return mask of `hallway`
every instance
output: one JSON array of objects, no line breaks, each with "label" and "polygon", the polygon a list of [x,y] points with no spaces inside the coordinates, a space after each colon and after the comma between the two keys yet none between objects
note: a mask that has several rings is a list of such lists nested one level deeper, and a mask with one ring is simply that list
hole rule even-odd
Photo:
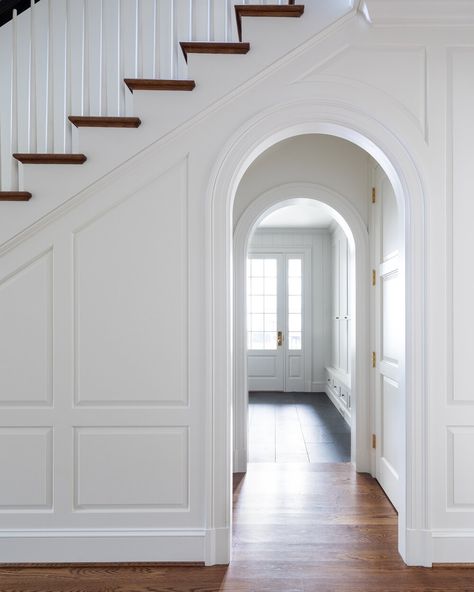
[{"label": "hallway", "polygon": [[391,505],[376,482],[369,475],[357,475],[350,463],[279,464],[275,463],[250,463],[247,475],[234,475],[234,534],[233,557],[231,566],[154,566],[150,564],[61,567],[48,566],[27,568],[11,567],[0,568],[0,591],[16,592],[242,592],[421,592],[474,591],[474,569],[467,567],[410,568],[404,565],[397,552],[397,517]]},{"label": "hallway", "polygon": [[306,393],[250,392],[249,397],[249,462],[260,462],[295,463],[302,462],[350,462],[350,428],[325,393]]}]

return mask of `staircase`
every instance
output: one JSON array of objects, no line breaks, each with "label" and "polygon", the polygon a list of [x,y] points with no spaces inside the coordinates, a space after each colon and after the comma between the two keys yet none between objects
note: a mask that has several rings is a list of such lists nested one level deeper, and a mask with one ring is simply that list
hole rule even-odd
[{"label": "staircase", "polygon": [[[12,202],[0,223],[0,245],[62,202],[76,194],[151,144],[159,141],[217,101],[221,100],[254,77],[264,75],[266,69],[299,44],[308,40],[347,12],[347,0],[336,0],[332,12],[320,14],[314,5],[309,6],[311,19],[296,26],[297,21],[305,12],[305,6],[292,2],[276,4],[232,4],[233,15],[227,14],[220,32],[226,41],[211,41],[213,27],[217,36],[216,15],[208,11],[204,24],[199,25],[199,14],[190,14],[186,40],[180,40],[178,34],[181,27],[171,20],[173,33],[170,37],[169,68],[162,67],[162,47],[157,45],[157,33],[163,25],[158,20],[159,0],[154,0],[153,33],[144,34],[146,15],[139,13],[143,0],[135,0],[134,38],[130,39],[129,31],[122,26],[126,19],[124,0],[101,0],[93,5],[99,8],[95,25],[90,0],[83,0],[82,22],[77,23],[73,12],[78,7],[67,0],[60,4],[51,0],[43,0],[18,17],[14,11],[13,20],[1,29],[10,26],[10,41],[12,45],[10,126],[5,132],[5,123],[0,122],[3,139],[0,144],[0,202]],[[18,63],[22,56],[20,49],[26,26],[29,36],[26,51],[28,65],[27,80],[18,73]],[[104,38],[113,39],[114,33],[117,38],[118,62],[110,65],[110,56],[104,49]],[[61,49],[65,56],[62,62],[55,53],[57,21],[62,19],[64,27],[61,37],[67,39]],[[133,46],[134,77],[126,76],[118,79],[120,73],[130,71],[123,50]],[[91,57],[89,45],[93,36],[100,49],[97,65]],[[55,74],[58,67],[65,70],[59,102]],[[117,11],[115,32],[111,34],[110,16],[105,13],[113,4]],[[55,195],[55,175],[59,186],[67,184],[69,194]],[[38,63],[46,71],[46,85],[38,83]],[[200,31],[207,34],[208,41],[196,41],[191,38]],[[148,72],[160,72],[172,74],[166,78],[144,76]],[[42,24],[48,29],[40,44],[37,36]],[[49,200],[36,205],[30,214],[17,208],[30,208],[37,200]],[[20,114],[21,93],[26,93],[25,109]],[[50,172],[51,165],[63,165],[59,174]],[[82,36],[80,47],[82,55],[78,56],[75,41]],[[253,43],[243,40],[243,26]],[[13,225],[5,216],[11,213],[16,217]],[[5,149],[5,143],[12,148],[9,156]],[[58,130],[61,113],[64,127]],[[221,56],[210,62],[208,56]],[[115,76],[120,86],[112,84]],[[315,16],[319,21],[315,32]],[[42,14],[36,14],[42,4]],[[194,99],[187,98],[192,92]]]}]

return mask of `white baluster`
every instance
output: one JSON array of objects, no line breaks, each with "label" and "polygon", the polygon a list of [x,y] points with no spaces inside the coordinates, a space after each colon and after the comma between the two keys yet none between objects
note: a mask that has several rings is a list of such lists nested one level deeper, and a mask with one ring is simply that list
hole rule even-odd
[{"label": "white baluster", "polygon": [[194,9],[193,0],[189,0],[189,19],[188,36],[188,40],[190,41],[194,40]]},{"label": "white baluster", "polygon": [[90,97],[89,70],[90,72],[89,63],[89,34],[88,11],[88,0],[83,0],[83,46],[82,69],[83,67],[82,76],[82,106],[81,115],[89,115],[90,111]]},{"label": "white baluster", "polygon": [[138,78],[141,76],[140,67],[140,49],[141,45],[140,40],[141,25],[140,18],[140,0],[135,0],[135,77]]},{"label": "white baluster", "polygon": [[47,0],[48,4],[47,9],[48,13],[47,24],[47,50],[48,54],[47,59],[47,77],[46,100],[46,125],[45,127],[46,139],[45,143],[46,151],[52,153],[54,149],[54,100],[53,67],[53,57],[54,53],[53,38],[53,17],[51,4],[52,0]]},{"label": "white baluster", "polygon": [[159,23],[160,19],[159,0],[154,0],[154,15],[153,24],[154,28],[153,35],[153,77],[157,80],[160,76],[160,44],[161,40],[159,35],[160,27]]},{"label": "white baluster", "polygon": [[[18,90],[18,66],[17,43],[17,10],[13,9],[12,28],[12,60],[11,83],[11,152],[12,154],[18,151],[18,106],[17,102]],[[11,180],[12,190],[17,189],[19,185],[18,164],[16,160],[12,158]]]},{"label": "white baluster", "polygon": [[212,11],[211,13],[212,5],[212,0],[208,0],[207,3],[207,41],[211,41],[212,39],[213,32],[212,21]]},{"label": "white baluster", "polygon": [[118,66],[117,89],[117,115],[125,114],[125,86],[123,82],[124,75],[123,54],[123,48],[122,15],[123,13],[122,0],[118,0],[117,13],[117,60]]},{"label": "white baluster", "polygon": [[100,0],[100,8],[99,17],[100,21],[99,38],[99,50],[100,68],[99,75],[100,77],[99,82],[100,86],[99,107],[99,115],[103,116],[107,116],[107,62],[106,58],[107,52],[106,50],[107,46],[106,39],[104,43],[105,35],[104,10],[104,0]]},{"label": "white baluster", "polygon": [[176,9],[175,0],[170,0],[171,5],[170,20],[170,29],[171,33],[170,38],[170,79],[177,78],[177,59],[176,38]]},{"label": "white baluster", "polygon": [[72,46],[71,23],[71,13],[70,0],[66,0],[65,7],[65,52],[64,89],[65,95],[64,140],[64,152],[70,152],[72,144],[72,130],[68,119],[68,115],[72,115],[72,78],[71,73],[72,65],[71,44]]},{"label": "white baluster", "polygon": [[36,37],[35,32],[35,18],[36,14],[35,5],[35,1],[31,0],[30,5],[30,44],[29,67],[28,105],[28,152],[37,152],[37,128],[36,105],[36,65],[35,58],[36,46],[35,41]]}]

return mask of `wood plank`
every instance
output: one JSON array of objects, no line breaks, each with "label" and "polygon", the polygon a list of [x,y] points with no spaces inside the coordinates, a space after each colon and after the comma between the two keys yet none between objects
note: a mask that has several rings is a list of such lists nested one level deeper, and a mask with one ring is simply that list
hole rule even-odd
[{"label": "wood plank", "polygon": [[41,153],[36,154],[32,153],[16,153],[12,156],[23,164],[73,164],[75,165],[84,163],[87,159],[84,154],[63,154]]},{"label": "wood plank", "polygon": [[137,117],[112,117],[90,116],[69,116],[69,121],[77,127],[92,127],[115,128],[138,128],[141,124],[141,120]]},{"label": "wood plank", "polygon": [[297,18],[301,17],[304,12],[304,5],[296,5],[292,3],[288,5],[235,5],[236,20],[239,39],[242,42],[242,17],[270,17]]},{"label": "wood plank", "polygon": [[214,54],[247,54],[250,48],[250,44],[241,42],[180,42],[181,47],[186,61],[189,53]]},{"label": "wood plank", "polygon": [[30,201],[32,194],[28,192],[18,191],[0,191],[0,201],[12,201],[19,202]]},{"label": "wood plank", "polygon": [[132,93],[134,90],[177,91],[192,91],[196,85],[194,80],[178,80],[156,79],[132,79],[128,78],[123,80],[124,82]]}]

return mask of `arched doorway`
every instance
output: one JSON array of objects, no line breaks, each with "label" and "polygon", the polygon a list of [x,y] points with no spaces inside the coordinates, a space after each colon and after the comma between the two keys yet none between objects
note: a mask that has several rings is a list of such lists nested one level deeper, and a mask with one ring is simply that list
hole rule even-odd
[{"label": "arched doorway", "polygon": [[358,471],[370,472],[371,468],[368,431],[369,400],[368,377],[369,367],[366,362],[369,355],[369,333],[366,329],[369,323],[368,286],[366,279],[369,275],[368,233],[363,221],[348,199],[335,191],[321,185],[306,183],[292,183],[279,186],[267,192],[249,206],[239,220],[234,235],[234,386],[233,390],[234,446],[233,462],[235,472],[245,471],[247,455],[247,412],[248,398],[246,356],[245,308],[245,267],[249,240],[259,221],[271,212],[283,206],[300,203],[309,200],[323,203],[328,206],[349,239],[351,265],[354,269],[355,280],[351,297],[355,314],[355,329],[351,334],[351,368],[353,368],[353,393],[354,407],[351,449],[353,461]]},{"label": "arched doorway", "polygon": [[[423,333],[425,268],[424,247],[424,191],[418,168],[416,154],[412,154],[392,131],[371,116],[344,104],[330,104],[326,101],[308,101],[288,104],[275,108],[247,123],[231,140],[216,163],[209,186],[208,249],[209,259],[208,276],[210,333],[207,345],[212,365],[209,377],[210,432],[207,449],[209,456],[207,483],[209,489],[208,526],[210,533],[207,549],[207,563],[227,563],[231,554],[231,506],[233,353],[232,244],[232,204],[239,181],[249,166],[258,155],[282,139],[302,134],[315,133],[338,136],[356,144],[372,155],[386,173],[393,187],[403,222],[404,295],[406,304],[405,327],[405,355],[401,362],[401,380],[406,394],[403,415],[404,432],[401,447],[404,464],[401,476],[402,497],[399,515],[399,550],[406,563],[413,565],[424,565],[430,551],[423,547],[423,533],[427,527],[426,417],[425,408],[423,337],[420,333],[420,322]],[[419,319],[416,328],[412,319]]]}]

